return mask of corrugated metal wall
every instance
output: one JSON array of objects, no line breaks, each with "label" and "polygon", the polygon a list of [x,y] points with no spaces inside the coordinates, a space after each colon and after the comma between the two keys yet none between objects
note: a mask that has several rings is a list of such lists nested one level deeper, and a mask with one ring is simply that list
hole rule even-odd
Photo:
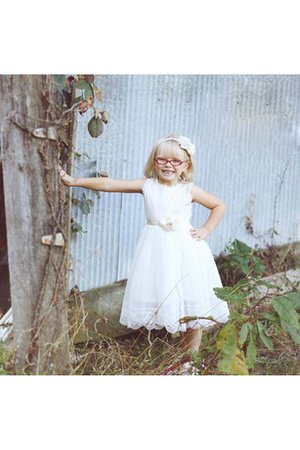
[{"label": "corrugated metal wall", "polygon": [[[300,198],[299,185],[300,163],[300,106],[299,102],[300,76],[290,75],[103,75],[96,78],[96,83],[103,91],[104,103],[109,119],[102,136],[97,139],[90,138],[86,128],[93,111],[77,117],[74,151],[89,155],[74,160],[74,175],[85,177],[94,176],[96,163],[97,171],[106,170],[112,178],[137,178],[143,176],[143,167],[154,143],[157,139],[171,132],[179,133],[190,137],[197,146],[195,183],[224,200],[228,208],[223,220],[207,240],[214,254],[219,254],[228,242],[236,238],[252,246],[263,247],[270,243],[277,244],[300,239]],[[139,194],[102,193],[98,201],[95,192],[76,188],[73,195],[80,197],[84,191],[86,196],[94,201],[91,214],[84,216],[79,208],[74,206],[73,217],[88,233],[74,235],[71,250],[73,265],[70,275],[70,286],[76,284],[83,290],[107,284],[127,277],[129,266],[141,229],[145,223],[143,199]],[[207,218],[210,210],[194,204],[193,224],[199,227]],[[247,229],[247,220],[253,228],[253,236]]]}]

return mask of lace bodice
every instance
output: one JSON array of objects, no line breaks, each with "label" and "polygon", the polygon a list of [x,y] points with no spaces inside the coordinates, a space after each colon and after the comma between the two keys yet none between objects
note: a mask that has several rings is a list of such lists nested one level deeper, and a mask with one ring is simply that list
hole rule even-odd
[{"label": "lace bodice", "polygon": [[148,178],[145,183],[143,190],[146,215],[148,224],[160,224],[163,226],[167,223],[171,223],[175,225],[175,227],[186,227],[190,226],[190,221],[192,214],[192,199],[191,190],[194,183],[179,183],[173,186],[169,186],[162,184],[157,180],[153,178]]}]

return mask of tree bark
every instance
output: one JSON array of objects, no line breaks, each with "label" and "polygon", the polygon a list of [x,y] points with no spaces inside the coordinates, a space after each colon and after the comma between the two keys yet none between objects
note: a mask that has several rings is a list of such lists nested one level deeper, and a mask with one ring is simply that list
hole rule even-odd
[{"label": "tree bark", "polygon": [[12,304],[14,345],[16,353],[16,368],[18,373],[53,374],[65,374],[70,373],[66,280],[68,248],[41,244],[41,238],[45,235],[62,233],[67,244],[68,212],[66,208],[65,190],[59,181],[57,170],[58,148],[55,140],[41,137],[34,137],[34,130],[41,128],[47,129],[57,118],[57,108],[55,101],[53,77],[45,75],[1,75],[0,80],[0,90],[1,148],[3,168],[10,281],[11,300]]}]

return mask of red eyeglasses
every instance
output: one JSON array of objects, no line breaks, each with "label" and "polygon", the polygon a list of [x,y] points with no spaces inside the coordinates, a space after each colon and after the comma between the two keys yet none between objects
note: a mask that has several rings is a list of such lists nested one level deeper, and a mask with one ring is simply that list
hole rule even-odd
[{"label": "red eyeglasses", "polygon": [[185,162],[187,162],[187,160],[172,159],[168,159],[159,157],[155,157],[157,158],[154,158],[157,163],[157,164],[162,165],[166,165],[169,161],[171,165],[175,167],[179,166]]}]

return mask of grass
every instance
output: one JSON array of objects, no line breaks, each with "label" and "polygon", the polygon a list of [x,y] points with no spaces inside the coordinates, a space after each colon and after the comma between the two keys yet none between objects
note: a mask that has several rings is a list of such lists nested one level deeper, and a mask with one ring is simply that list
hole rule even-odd
[{"label": "grass", "polygon": [[[148,333],[137,331],[127,336],[114,339],[105,337],[96,343],[92,341],[74,346],[72,354],[73,375],[160,375],[165,368],[183,355],[180,345],[179,337],[175,335],[170,335],[162,330],[153,330],[150,334],[150,343]],[[275,351],[271,352],[262,346],[258,348],[257,362],[254,369],[250,371],[250,375],[300,375],[300,349],[287,334],[282,334],[273,339]],[[217,330],[213,330],[204,333],[199,357],[194,359],[194,364],[198,369],[200,375],[225,375],[217,369],[217,357],[214,346]],[[0,375],[15,375],[13,353],[0,344]]]},{"label": "grass", "polygon": [[[73,360],[74,374],[81,375],[160,375],[164,368],[173,363],[178,358],[183,355],[180,345],[179,337],[175,335],[169,335],[162,331],[152,330],[150,336],[151,344],[146,333],[134,332],[130,335],[125,337],[114,339],[103,338],[100,342],[90,342],[83,344],[77,344],[74,349]],[[257,361],[254,369],[250,371],[250,375],[300,375],[300,349],[287,334],[283,333],[274,339],[274,352],[269,351],[261,345],[258,349]],[[225,375],[217,369],[217,356],[214,346],[216,338],[217,329],[204,332],[199,357],[194,358],[194,364],[198,369],[200,375]]]},{"label": "grass", "polygon": [[102,375],[158,375],[168,365],[173,363],[176,358],[182,355],[179,343],[178,337],[173,337],[162,330],[153,330],[150,334],[146,331],[136,331],[124,337],[114,338],[107,338],[103,337],[99,342],[88,342],[84,344],[77,344],[74,348],[73,362],[75,374]]}]

